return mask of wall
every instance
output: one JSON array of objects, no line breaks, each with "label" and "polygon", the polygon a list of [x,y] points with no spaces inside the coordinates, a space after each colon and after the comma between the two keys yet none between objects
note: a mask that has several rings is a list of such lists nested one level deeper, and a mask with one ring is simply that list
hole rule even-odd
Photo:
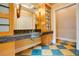
[{"label": "wall", "polygon": [[76,41],[77,45],[76,43],[77,49],[78,51],[79,49],[79,4],[77,4],[77,8],[76,13],[77,17],[77,21],[75,22],[77,22],[76,26],[77,25],[76,33],[77,37],[76,35],[77,39]]},{"label": "wall", "polygon": [[[76,41],[76,7],[74,6],[73,8],[73,6],[65,9],[59,10],[61,11],[54,12],[56,10],[65,6],[70,5],[68,4],[56,4],[52,6],[52,10],[53,12],[51,12],[55,15],[54,16],[56,16],[56,21],[54,21],[58,24],[53,24],[53,23],[51,24],[56,26],[57,27],[53,27],[53,28],[55,32],[55,36],[56,34],[57,38],[64,40],[71,41]],[[55,19],[53,16],[53,19],[51,20],[55,20]],[[56,29],[55,30],[55,28],[56,28]]]},{"label": "wall", "polygon": [[[32,28],[32,23],[35,24],[33,20],[33,16],[32,12],[28,11],[26,8],[22,7],[21,8],[21,14],[20,19],[19,17],[16,21],[15,19],[15,29],[21,29],[19,30],[26,29],[32,29],[33,27]],[[35,29],[35,26],[34,27]]]}]

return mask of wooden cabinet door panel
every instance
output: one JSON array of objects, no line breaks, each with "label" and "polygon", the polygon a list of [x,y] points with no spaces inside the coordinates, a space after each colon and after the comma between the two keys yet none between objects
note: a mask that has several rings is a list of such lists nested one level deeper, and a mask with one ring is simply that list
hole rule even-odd
[{"label": "wooden cabinet door panel", "polygon": [[5,43],[0,43],[0,56],[14,56],[15,54],[15,42],[9,42]]}]

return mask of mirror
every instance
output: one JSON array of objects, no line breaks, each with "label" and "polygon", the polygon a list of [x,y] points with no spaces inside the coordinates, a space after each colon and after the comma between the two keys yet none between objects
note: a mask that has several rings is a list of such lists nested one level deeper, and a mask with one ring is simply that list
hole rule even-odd
[{"label": "mirror", "polygon": [[0,18],[0,32],[8,32],[9,30],[9,20],[4,18]]},{"label": "mirror", "polygon": [[3,13],[9,13],[9,4],[5,3],[0,3],[0,12]]}]

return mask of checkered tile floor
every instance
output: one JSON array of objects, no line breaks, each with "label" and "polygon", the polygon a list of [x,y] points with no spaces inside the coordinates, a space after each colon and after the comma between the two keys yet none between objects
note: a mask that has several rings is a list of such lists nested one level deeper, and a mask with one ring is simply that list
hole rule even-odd
[{"label": "checkered tile floor", "polygon": [[77,50],[76,49],[76,43],[72,42],[64,41],[58,40],[56,45],[50,44],[52,45],[47,45],[43,46],[39,45],[29,49],[23,51],[15,55],[20,56],[29,56],[27,55],[32,56],[79,56],[79,51]]}]

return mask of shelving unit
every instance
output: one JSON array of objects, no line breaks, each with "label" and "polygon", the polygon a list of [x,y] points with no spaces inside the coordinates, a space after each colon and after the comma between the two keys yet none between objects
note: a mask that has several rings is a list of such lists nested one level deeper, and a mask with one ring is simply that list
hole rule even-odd
[{"label": "shelving unit", "polygon": [[41,29],[42,32],[46,32],[51,31],[51,7],[49,5],[45,4],[40,4],[38,10],[38,12],[36,14],[37,20],[37,22],[36,26],[37,24],[37,29]]},{"label": "shelving unit", "polygon": [[45,15],[46,23],[46,27],[47,31],[51,31],[51,9],[46,3],[45,5]]},{"label": "shelving unit", "polygon": [[36,13],[37,19],[37,30],[38,28],[41,29],[42,34],[43,33],[49,33],[49,34],[42,35],[41,37],[42,45],[47,45],[51,44],[52,40],[51,42],[52,39],[52,36],[54,36],[50,33],[49,32],[53,31],[51,29],[52,25],[51,24],[51,6],[50,6],[47,4],[46,4],[42,3],[44,4],[39,4],[38,12]]}]

